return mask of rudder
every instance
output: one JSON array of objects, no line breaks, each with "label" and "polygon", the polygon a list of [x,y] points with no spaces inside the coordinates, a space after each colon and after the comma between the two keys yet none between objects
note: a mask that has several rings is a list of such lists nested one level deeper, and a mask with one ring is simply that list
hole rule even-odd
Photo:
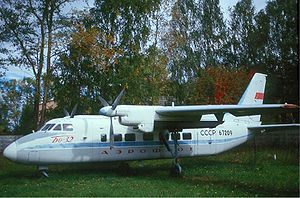
[{"label": "rudder", "polygon": [[266,78],[267,75],[259,73],[255,73],[248,86],[246,90],[242,96],[238,104],[239,105],[244,105],[259,104],[263,104],[264,94],[265,90]]}]

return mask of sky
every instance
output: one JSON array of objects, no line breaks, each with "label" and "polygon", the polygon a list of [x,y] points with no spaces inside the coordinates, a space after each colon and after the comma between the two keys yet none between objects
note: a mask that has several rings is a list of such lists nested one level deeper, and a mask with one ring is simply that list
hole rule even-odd
[{"label": "sky", "polygon": [[[220,2],[221,7],[222,11],[224,14],[224,18],[227,19],[229,18],[229,13],[228,11],[229,7],[233,7],[239,0],[219,0]],[[253,3],[255,8],[255,11],[258,12],[262,9],[266,7],[267,0],[252,0]]]},{"label": "sky", "polygon": [[[20,69],[19,67],[10,66],[6,72],[6,74],[4,78],[8,80],[13,79],[21,79],[25,77],[34,77],[32,71],[24,69]],[[233,7],[239,0],[220,0],[220,4],[222,11],[224,14],[224,19],[227,20],[229,19],[229,7]],[[80,0],[76,1],[71,5],[68,6],[64,9],[68,10],[77,9],[81,9],[93,6],[94,0],[89,0],[81,1]],[[265,8],[267,0],[252,0],[254,4],[256,13],[262,9]]]}]

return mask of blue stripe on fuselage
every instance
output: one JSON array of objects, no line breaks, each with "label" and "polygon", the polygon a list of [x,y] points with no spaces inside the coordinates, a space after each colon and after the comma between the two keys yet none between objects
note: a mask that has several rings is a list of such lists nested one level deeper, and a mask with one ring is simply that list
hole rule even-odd
[{"label": "blue stripe on fuselage", "polygon": [[[89,143],[65,143],[61,144],[57,143],[50,144],[38,145],[31,147],[25,148],[28,149],[38,149],[67,148],[102,148],[109,147],[111,143],[107,142],[101,142],[95,143],[91,142]],[[245,135],[243,136],[233,138],[212,140],[180,140],[179,139],[178,144],[183,145],[201,145],[214,144],[229,143],[229,142],[238,140],[246,137],[250,138],[250,135]],[[159,146],[164,144],[159,141],[128,141],[126,142],[113,142],[114,146],[121,147],[132,147],[151,146]],[[169,144],[172,145],[174,144],[174,141],[169,141]]]}]

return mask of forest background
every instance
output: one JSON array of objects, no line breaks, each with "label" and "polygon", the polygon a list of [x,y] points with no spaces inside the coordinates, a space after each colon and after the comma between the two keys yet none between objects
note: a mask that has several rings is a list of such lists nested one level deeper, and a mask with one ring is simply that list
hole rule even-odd
[{"label": "forest background", "polygon": [[[30,133],[51,118],[64,116],[63,108],[70,110],[78,103],[77,114],[97,114],[101,105],[98,96],[113,100],[122,89],[126,87],[126,93],[122,100],[123,104],[169,105],[173,100],[176,105],[187,104],[236,104],[254,73],[259,72],[268,74],[265,103],[290,103],[299,104],[299,39],[298,0],[269,0],[265,8],[256,13],[252,0],[241,0],[229,10],[229,18],[225,20],[218,0],[126,0],[122,1],[106,0],[96,0],[92,8],[79,11],[64,12],[65,7],[75,0],[3,0],[0,4],[0,69],[0,134],[9,133]],[[10,66],[15,66],[30,69],[35,77],[19,80],[5,80],[5,70]],[[297,114],[295,117],[276,117],[277,121],[283,122],[289,119],[298,120]],[[54,108],[47,108],[50,101],[54,102]]]}]

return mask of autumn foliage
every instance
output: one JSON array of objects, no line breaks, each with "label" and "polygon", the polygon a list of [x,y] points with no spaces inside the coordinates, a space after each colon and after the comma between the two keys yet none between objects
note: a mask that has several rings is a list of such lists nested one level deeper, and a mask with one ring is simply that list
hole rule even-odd
[{"label": "autumn foliage", "polygon": [[196,83],[197,84],[196,89],[196,97],[195,102],[202,104],[236,104],[239,100],[241,96],[246,88],[246,86],[249,82],[249,77],[248,73],[243,70],[232,69],[228,69],[224,67],[211,67],[200,70],[198,79]]},{"label": "autumn foliage", "polygon": [[103,32],[97,28],[93,27],[88,29],[83,27],[83,25],[79,24],[76,26],[77,31],[72,34],[71,46],[74,53],[76,50],[76,56],[85,56],[90,62],[89,66],[95,67],[96,71],[97,70],[107,71],[109,66],[117,63],[117,59],[121,54],[121,50],[114,46],[115,39],[114,39],[113,35],[109,34]]}]

